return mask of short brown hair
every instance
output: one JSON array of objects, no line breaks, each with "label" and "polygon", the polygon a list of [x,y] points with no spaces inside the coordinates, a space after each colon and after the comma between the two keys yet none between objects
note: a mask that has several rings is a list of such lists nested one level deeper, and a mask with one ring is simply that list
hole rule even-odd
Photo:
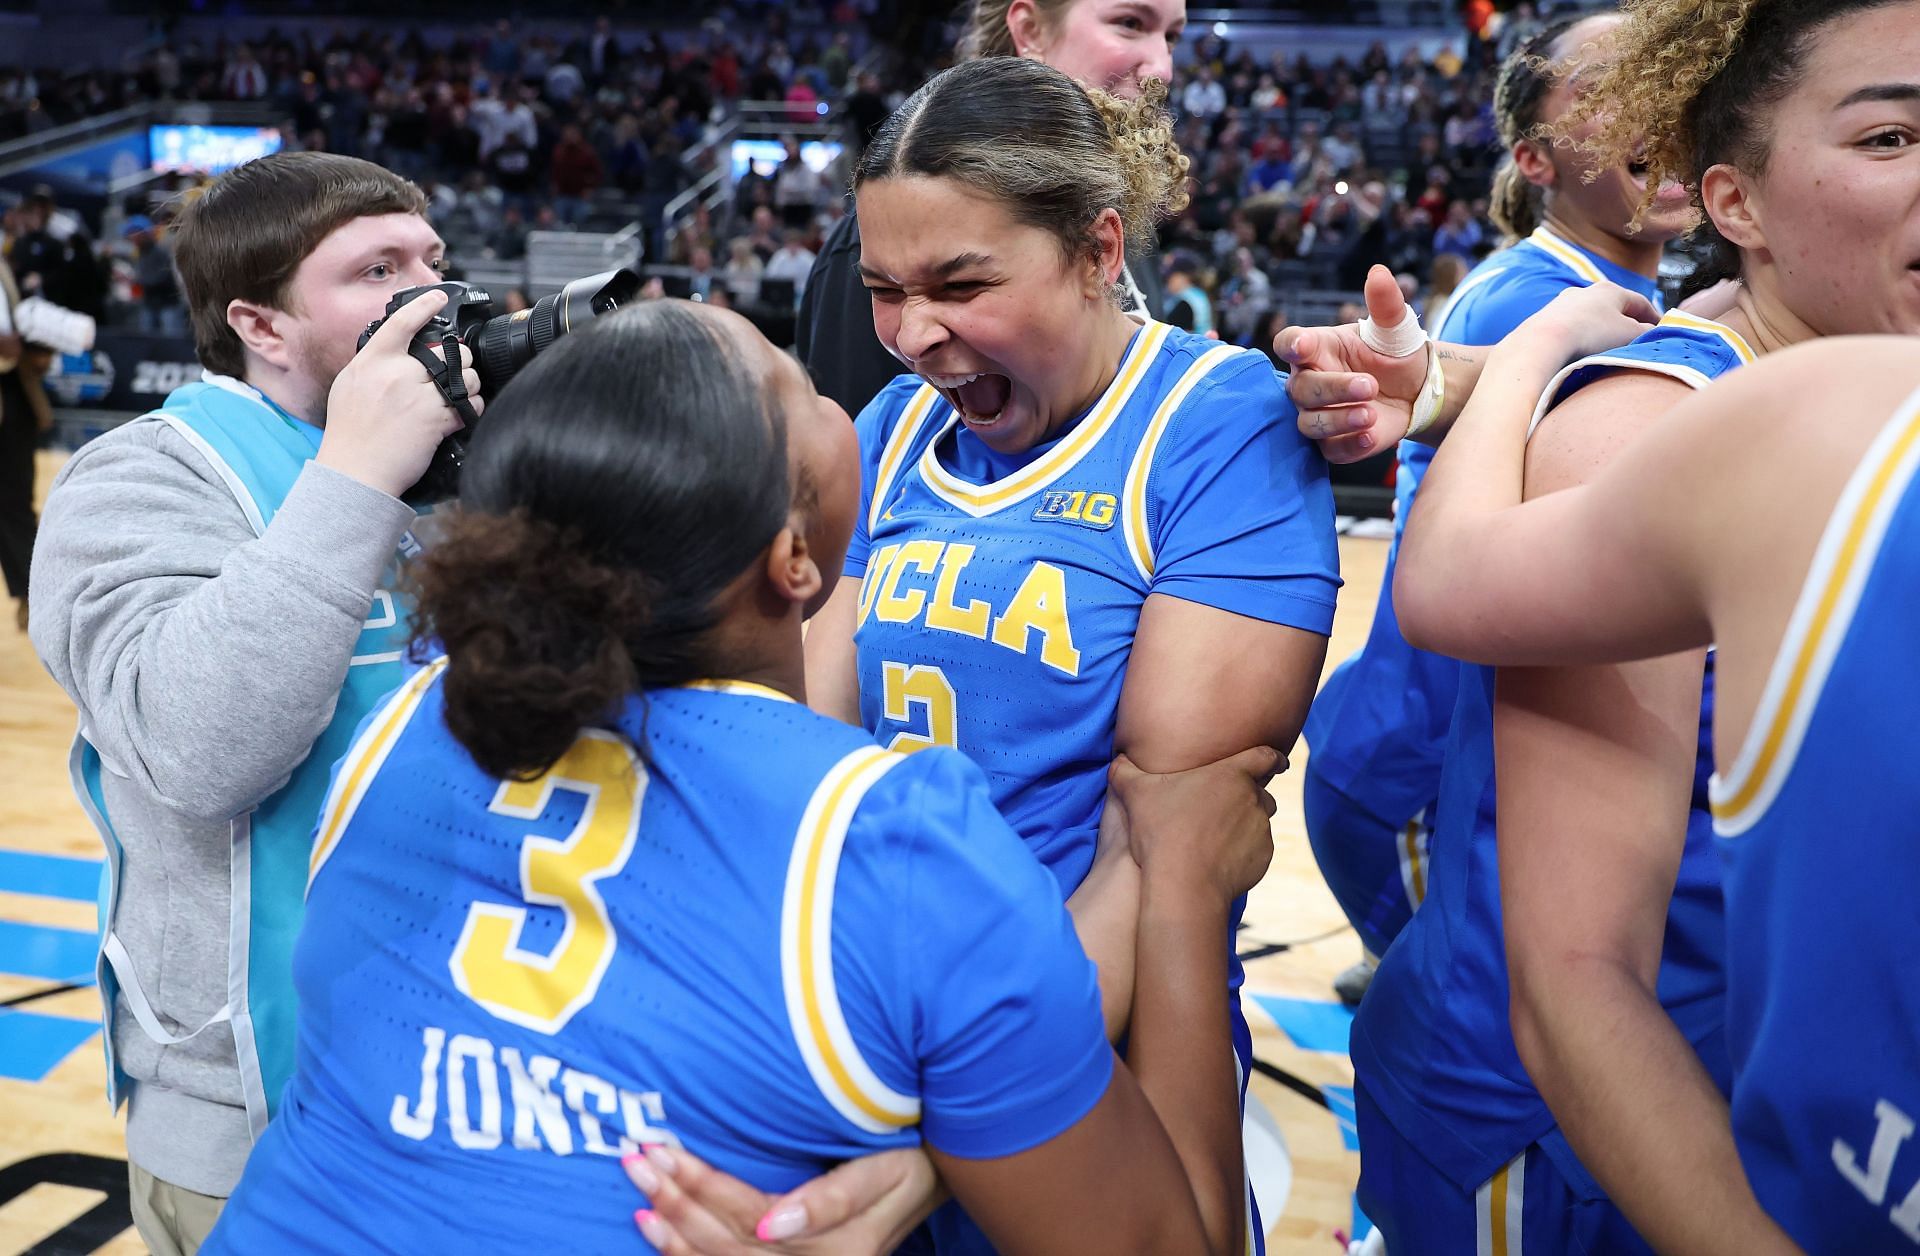
[{"label": "short brown hair", "polygon": [[245,163],[189,197],[172,230],[175,260],[191,316],[198,358],[208,370],[238,377],[245,372],[243,345],[227,321],[227,307],[235,298],[278,309],[287,309],[292,280],[301,262],[333,231],[357,218],[398,213],[426,214],[427,203],[418,186],[373,163],[332,153],[296,152],[275,154]]}]

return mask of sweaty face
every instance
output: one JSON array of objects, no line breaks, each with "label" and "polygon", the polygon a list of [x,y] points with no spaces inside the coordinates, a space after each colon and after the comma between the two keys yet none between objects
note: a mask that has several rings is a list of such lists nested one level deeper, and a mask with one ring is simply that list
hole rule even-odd
[{"label": "sweaty face", "polygon": [[[1690,193],[1682,183],[1667,182],[1640,221],[1637,234],[1629,231],[1647,187],[1643,163],[1624,162],[1602,170],[1588,181],[1595,167],[1575,147],[1553,147],[1555,213],[1576,219],[1612,236],[1643,242],[1666,242],[1689,230],[1694,220]],[[1561,69],[1561,78],[1542,101],[1540,115],[1547,123],[1558,119],[1573,105],[1608,53],[1608,39],[1626,19],[1619,14],[1605,14],[1581,21],[1562,35],[1551,52]],[[1585,140],[1599,129],[1599,121],[1590,119],[1572,132],[1574,140]]]},{"label": "sweaty face", "polygon": [[1096,86],[1128,99],[1139,95],[1143,79],[1153,77],[1172,83],[1172,52],[1186,26],[1186,0],[1073,0],[1045,36],[1043,45],[1034,51],[1041,60],[1088,86]]},{"label": "sweaty face", "polygon": [[1800,84],[1772,111],[1772,145],[1764,175],[1751,182],[1752,209],[1774,268],[1781,300],[1808,327],[1821,334],[1879,333],[1920,334],[1920,0],[1911,0],[1850,15],[1824,27],[1806,59]]},{"label": "sweaty face", "polygon": [[867,182],[858,192],[863,278],[872,298],[875,329],[883,345],[955,406],[967,427],[998,452],[1019,454],[1046,439],[1094,399],[1089,390],[1109,313],[1115,315],[1090,264],[1071,260],[1053,234],[1015,221],[1000,204],[951,179],[910,176]]},{"label": "sweaty face", "polygon": [[276,312],[275,323],[287,341],[295,391],[311,394],[315,416],[323,413],[324,401],[334,379],[354,355],[359,335],[384,312],[389,298],[401,289],[439,282],[446,248],[432,227],[419,214],[399,213],[354,219],[332,232],[302,261],[295,273],[286,310]]}]

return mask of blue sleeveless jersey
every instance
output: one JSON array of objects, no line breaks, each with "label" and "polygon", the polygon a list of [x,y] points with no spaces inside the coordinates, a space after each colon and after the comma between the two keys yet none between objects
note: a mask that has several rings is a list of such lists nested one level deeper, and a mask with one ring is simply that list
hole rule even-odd
[{"label": "blue sleeveless jersey", "polygon": [[[1518,1056],[1512,1037],[1497,859],[1493,718],[1495,668],[1464,664],[1442,775],[1426,902],[1383,961],[1357,1015],[1351,1045],[1355,1068],[1390,1120],[1462,1189],[1473,1190],[1534,1141],[1546,1140],[1564,1172],[1584,1177]],[[1724,936],[1720,871],[1712,847],[1707,788],[1711,767],[1712,672],[1705,679],[1695,788],[1686,844],[1669,912],[1658,985],[1660,1000],[1723,1090],[1726,1086]],[[1539,413],[1606,373],[1627,369],[1667,375],[1697,387],[1752,359],[1752,352],[1733,332],[1716,324],[1675,311],[1627,347],[1570,366],[1547,388]]]},{"label": "blue sleeveless jersey", "polygon": [[1912,962],[1920,932],[1920,848],[1915,847],[1920,790],[1911,755],[1912,712],[1920,694],[1920,663],[1915,656],[1915,608],[1920,605],[1920,494],[1913,481],[1920,458],[1920,394],[1896,414],[1856,470],[1827,527],[1737,761],[1713,786],[1715,824],[1725,862],[1729,975],[1728,1032],[1733,1061],[1732,1126],[1745,1171],[1763,1208],[1813,1256],[1920,1250],[1920,984]]},{"label": "blue sleeveless jersey", "polygon": [[298,1071],[207,1252],[440,1251],[466,1237],[504,1251],[561,1252],[651,1251],[631,1222],[638,1201],[616,1159],[642,1142],[677,1144],[767,1191],[785,1191],[844,1159],[922,1141],[962,1157],[999,1157],[1028,1149],[1074,1125],[1103,1095],[1113,1068],[1094,976],[1053,883],[993,809],[980,771],[956,753],[903,757],[762,687],[723,682],[654,692],[630,703],[609,731],[589,730],[542,779],[504,783],[482,773],[446,730],[438,662],[377,709],[338,768],[315,841],[308,910],[294,965],[301,1003]]},{"label": "blue sleeveless jersey", "polygon": [[883,745],[905,750],[933,744],[956,745],[985,769],[997,807],[1069,894],[1085,876],[1092,859],[1122,686],[1143,602],[1155,592],[1323,635],[1330,633],[1338,575],[1332,504],[1324,463],[1295,427],[1295,411],[1265,356],[1150,322],[1134,335],[1114,381],[1092,409],[1056,438],[1016,459],[997,455],[959,424],[953,410],[915,376],[897,378],[857,421],[864,462],[862,517],[848,555],[846,574],[862,578],[857,643],[862,720]]},{"label": "blue sleeveless jersey", "polygon": [[[1368,639],[1362,649],[1333,672],[1317,696],[1304,729],[1313,773],[1383,822],[1397,827],[1425,808],[1430,823],[1457,692],[1459,664],[1452,660],[1409,646],[1399,630],[1391,593],[1401,539],[1416,490],[1435,451],[1417,442],[1403,441],[1398,449],[1394,533]],[[1543,226],[1527,238],[1484,259],[1462,282],[1433,332],[1436,339],[1468,345],[1495,345],[1561,292],[1605,280],[1661,301],[1657,283],[1579,248]]]}]

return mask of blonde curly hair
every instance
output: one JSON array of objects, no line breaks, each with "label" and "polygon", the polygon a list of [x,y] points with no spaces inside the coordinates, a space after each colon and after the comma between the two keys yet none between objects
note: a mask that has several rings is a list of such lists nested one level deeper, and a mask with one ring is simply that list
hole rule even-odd
[{"label": "blonde curly hair", "polygon": [[1098,89],[1084,88],[1062,72],[1035,61],[1011,57],[991,57],[959,64],[932,79],[886,120],[862,156],[853,175],[854,189],[885,178],[912,176],[952,178],[1001,203],[1016,220],[1054,233],[1070,256],[1093,253],[1093,224],[1106,209],[1114,209],[1122,221],[1129,252],[1149,243],[1157,221],[1186,207],[1188,159],[1180,152],[1165,105],[1166,86],[1150,79],[1140,97],[1127,101]]},{"label": "blonde curly hair", "polygon": [[[1631,160],[1645,165],[1647,187],[1636,220],[1651,206],[1663,181],[1689,187],[1699,210],[1701,177],[1714,165],[1729,164],[1754,175],[1765,172],[1771,145],[1770,111],[1798,84],[1808,52],[1826,27],[1844,16],[1904,0],[1624,0],[1621,8],[1628,20],[1613,36],[1608,59],[1576,103],[1545,131],[1555,141],[1576,145],[1592,158],[1597,171]],[[1597,124],[1593,134],[1577,139],[1574,133],[1588,123]]]}]

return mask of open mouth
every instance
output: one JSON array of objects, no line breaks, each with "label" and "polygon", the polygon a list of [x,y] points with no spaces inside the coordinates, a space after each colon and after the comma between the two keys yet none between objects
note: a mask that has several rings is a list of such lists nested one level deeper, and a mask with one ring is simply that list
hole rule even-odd
[{"label": "open mouth", "polygon": [[991,371],[963,375],[923,375],[957,411],[968,426],[978,428],[989,427],[1000,418],[1011,396],[1011,380],[1005,376]]},{"label": "open mouth", "polygon": [[[1634,186],[1643,192],[1647,189],[1651,165],[1639,151],[1626,164],[1627,173]],[[1664,180],[1657,189],[1656,200],[1662,204],[1674,204],[1691,199],[1685,184],[1671,180]]]}]

